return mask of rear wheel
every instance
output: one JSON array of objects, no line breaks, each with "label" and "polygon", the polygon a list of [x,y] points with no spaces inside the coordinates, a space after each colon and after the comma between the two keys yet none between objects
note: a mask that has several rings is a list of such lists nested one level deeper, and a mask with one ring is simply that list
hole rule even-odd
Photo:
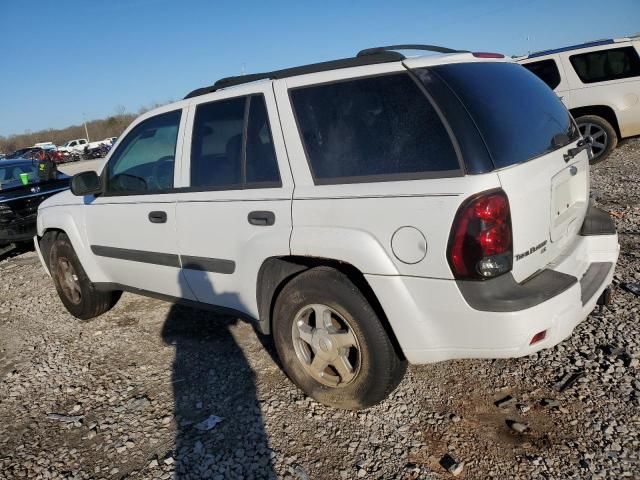
[{"label": "rear wheel", "polygon": [[284,369],[291,379],[308,395],[320,402],[333,407],[349,409],[360,409],[369,407],[385,399],[402,379],[407,365],[395,349],[377,314],[359,289],[343,273],[328,267],[316,267],[297,276],[284,287],[276,300],[273,327],[275,344]]},{"label": "rear wheel", "polygon": [[87,320],[100,315],[111,309],[118,301],[122,293],[121,291],[101,291],[97,290],[86,274],[66,234],[62,233],[56,237],[49,251],[49,269],[59,296],[68,311],[74,316],[82,320]]},{"label": "rear wheel", "polygon": [[608,121],[601,117],[594,115],[586,115],[577,118],[576,122],[581,133],[584,138],[591,142],[593,155],[589,163],[594,164],[605,160],[616,146],[618,139],[614,128]]}]

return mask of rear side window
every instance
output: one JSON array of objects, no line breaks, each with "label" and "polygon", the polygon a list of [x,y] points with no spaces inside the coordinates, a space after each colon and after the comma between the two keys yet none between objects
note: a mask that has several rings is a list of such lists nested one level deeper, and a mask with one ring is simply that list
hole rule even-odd
[{"label": "rear side window", "polygon": [[640,59],[637,51],[632,46],[620,48],[594,51],[570,56],[570,61],[578,76],[583,83],[591,83],[640,76]]},{"label": "rear side window", "polygon": [[191,187],[237,189],[248,187],[272,187],[281,185],[278,167],[264,98],[261,94],[248,97],[241,97],[198,105],[194,121],[191,151]]},{"label": "rear side window", "polygon": [[523,64],[524,67],[533,73],[546,83],[551,89],[555,89],[559,85],[561,80],[559,71],[556,62],[552,59],[551,59]]},{"label": "rear side window", "polygon": [[[458,96],[467,109],[481,133],[496,168],[500,168],[520,163],[549,152],[557,148],[553,143],[554,136],[560,134],[567,135],[571,141],[577,138],[579,134],[567,110],[554,92],[550,90],[540,79],[518,64],[502,62],[473,62],[441,65],[424,69],[422,75],[434,72],[440,76]],[[421,76],[420,69],[416,73]]]},{"label": "rear side window", "polygon": [[458,175],[460,171],[459,162],[450,138],[438,115],[418,86],[406,73],[400,73],[338,82],[294,89],[290,92],[292,103],[312,173],[316,184],[328,184],[398,180],[436,176]]}]

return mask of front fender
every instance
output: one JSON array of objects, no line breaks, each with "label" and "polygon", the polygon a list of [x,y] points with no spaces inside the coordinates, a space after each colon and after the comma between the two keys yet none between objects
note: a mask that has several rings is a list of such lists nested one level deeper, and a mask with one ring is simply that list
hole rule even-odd
[{"label": "front fender", "polygon": [[303,227],[294,227],[291,239],[291,254],[300,256],[321,257],[348,263],[352,265],[364,274],[391,275],[399,275],[398,270],[384,248],[374,236],[367,232],[360,230],[347,228]]},{"label": "front fender", "polygon": [[109,281],[96,261],[95,257],[88,247],[86,233],[84,227],[84,212],[83,205],[69,205],[65,206],[57,206],[38,210],[37,227],[38,239],[41,239],[48,230],[60,230],[66,233],[87,275],[92,282],[107,282]]}]

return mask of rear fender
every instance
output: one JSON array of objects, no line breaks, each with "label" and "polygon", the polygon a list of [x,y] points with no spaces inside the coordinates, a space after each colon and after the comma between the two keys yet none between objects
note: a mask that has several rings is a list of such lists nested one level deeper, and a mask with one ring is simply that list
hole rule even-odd
[{"label": "rear fender", "polygon": [[398,275],[399,273],[391,258],[390,259],[384,248],[374,236],[367,232],[348,228],[300,227],[294,227],[291,239],[291,255],[327,258],[350,264],[364,274],[393,275]]}]

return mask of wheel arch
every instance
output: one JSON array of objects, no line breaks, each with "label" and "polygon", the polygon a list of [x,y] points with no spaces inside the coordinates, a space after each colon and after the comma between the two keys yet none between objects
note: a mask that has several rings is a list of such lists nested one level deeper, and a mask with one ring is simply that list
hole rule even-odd
[{"label": "wheel arch", "polygon": [[256,291],[259,320],[259,329],[264,334],[272,334],[273,312],[276,300],[285,285],[298,275],[310,269],[318,267],[329,267],[339,271],[348,277],[365,297],[375,311],[400,358],[405,359],[403,352],[384,310],[373,290],[360,270],[349,263],[329,258],[300,256],[292,256],[273,257],[266,259],[263,263],[258,273]]},{"label": "wheel arch", "polygon": [[[48,267],[48,254],[50,246],[61,233],[67,235],[72,246],[90,281],[95,283],[100,282],[108,282],[109,280],[98,265],[85,240],[84,231],[81,224],[77,225],[74,214],[68,210],[60,211],[56,208],[46,209],[44,215],[39,212],[38,219],[38,240],[42,253],[44,259]],[[45,243],[43,246],[43,239]]]},{"label": "wheel arch", "polygon": [[42,235],[37,237],[41,252],[42,252],[42,258],[48,270],[50,271],[51,267],[49,263],[49,253],[52,246],[55,241],[60,234],[66,234],[66,232],[59,228],[48,228],[43,231]]},{"label": "wheel arch", "polygon": [[614,109],[609,106],[603,105],[593,105],[591,106],[577,107],[569,110],[572,115],[575,119],[585,115],[595,115],[603,118],[611,124],[620,140],[621,134],[617,117]]}]

